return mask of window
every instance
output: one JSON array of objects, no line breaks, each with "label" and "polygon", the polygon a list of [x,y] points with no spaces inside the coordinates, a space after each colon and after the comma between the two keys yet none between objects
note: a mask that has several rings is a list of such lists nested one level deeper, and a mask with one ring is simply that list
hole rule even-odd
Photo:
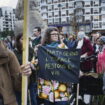
[{"label": "window", "polygon": [[93,3],[94,6],[99,6],[99,0],[94,0]]},{"label": "window", "polygon": [[91,30],[91,26],[90,25],[86,25],[85,29],[86,33],[89,33]]},{"label": "window", "polygon": [[62,23],[67,23],[67,18],[66,17],[62,17],[61,20]]},{"label": "window", "polygon": [[47,1],[45,0],[41,0],[41,3],[45,3]]},{"label": "window", "polygon": [[105,7],[102,7],[101,9],[101,13],[104,14],[105,14]]},{"label": "window", "polygon": [[105,21],[105,14],[103,15],[102,16],[102,21]]},{"label": "window", "polygon": [[84,21],[85,20],[86,21],[90,21],[91,20],[91,16],[89,15],[85,15]]},{"label": "window", "polygon": [[85,14],[91,14],[91,9],[90,8],[86,8],[85,10]]},{"label": "window", "polygon": [[99,21],[99,15],[95,15],[94,17],[93,15],[93,20],[95,21]]},{"label": "window", "polygon": [[48,24],[53,24],[53,19],[48,19]]},{"label": "window", "polygon": [[84,7],[83,6],[82,2],[76,2],[76,3],[75,7],[78,8]]},{"label": "window", "polygon": [[56,10],[58,10],[58,5],[56,3],[54,6],[55,11]]},{"label": "window", "polygon": [[100,24],[98,22],[94,22],[93,24],[93,28],[100,28]]},{"label": "window", "polygon": [[69,9],[68,13],[69,11],[69,15],[73,14],[74,12],[74,10],[73,9]]},{"label": "window", "polygon": [[68,19],[69,22],[73,21],[73,16],[70,16]]},{"label": "window", "polygon": [[62,2],[66,2],[66,0],[61,0]]},{"label": "window", "polygon": [[83,11],[82,10],[78,10],[75,12],[77,16],[78,14],[79,16],[83,15]]},{"label": "window", "polygon": [[47,19],[47,14],[43,14],[43,19]]},{"label": "window", "polygon": [[54,23],[59,23],[60,21],[60,19],[59,18],[55,18],[54,21]]},{"label": "window", "polygon": [[69,8],[74,8],[74,2],[69,2],[68,5]]},{"label": "window", "polygon": [[52,10],[52,5],[49,5],[48,8],[48,10]]},{"label": "window", "polygon": [[61,5],[62,9],[65,9],[66,7],[66,3],[65,3]]},{"label": "window", "polygon": [[53,0],[54,3],[56,3],[60,0]]},{"label": "window", "polygon": [[51,13],[50,11],[48,14],[48,17],[52,17],[53,15],[52,11]]},{"label": "window", "polygon": [[93,8],[93,13],[97,14],[98,12],[99,14],[99,8]]},{"label": "window", "polygon": [[52,0],[47,0],[47,3],[50,4],[52,3]]},{"label": "window", "polygon": [[102,22],[102,28],[105,29],[105,22]]},{"label": "window", "polygon": [[91,6],[91,2],[89,1],[85,1],[84,4],[85,7],[87,7]]},{"label": "window", "polygon": [[59,11],[55,11],[54,14],[54,16],[59,16]]},{"label": "window", "polygon": [[62,10],[61,13],[62,16],[65,16],[66,14],[66,10]]},{"label": "window", "polygon": [[81,23],[83,22],[83,17],[76,17],[76,22]]},{"label": "window", "polygon": [[47,7],[42,7],[41,10],[43,12],[47,12]]}]

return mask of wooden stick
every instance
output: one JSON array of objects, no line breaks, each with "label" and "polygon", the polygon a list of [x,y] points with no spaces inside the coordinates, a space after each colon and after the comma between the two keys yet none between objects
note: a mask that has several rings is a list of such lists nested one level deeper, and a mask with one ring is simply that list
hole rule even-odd
[{"label": "wooden stick", "polygon": [[79,105],[78,101],[79,93],[79,82],[77,85],[77,90],[76,101],[76,105]]},{"label": "wooden stick", "polygon": [[[28,35],[29,32],[28,27],[29,25],[28,24],[29,20],[28,22],[29,16],[28,17],[29,13],[29,0],[24,0],[24,19],[23,32],[23,64],[27,64],[28,62],[28,50],[29,42],[28,38],[29,40]],[[27,105],[27,95],[28,81],[28,77],[26,76],[22,76],[22,105]]]}]

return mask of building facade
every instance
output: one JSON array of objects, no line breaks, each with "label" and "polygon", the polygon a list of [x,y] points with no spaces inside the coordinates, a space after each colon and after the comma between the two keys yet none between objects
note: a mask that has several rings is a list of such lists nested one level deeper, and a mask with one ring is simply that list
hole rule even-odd
[{"label": "building facade", "polygon": [[0,7],[0,32],[8,30],[9,31],[13,31],[14,29],[14,25],[16,20],[15,15],[15,10],[13,8],[9,7]]},{"label": "building facade", "polygon": [[44,20],[46,20],[48,25],[51,26],[65,26],[67,30],[70,30],[68,31],[72,32],[74,26],[78,30],[82,29],[81,28],[85,30],[86,33],[90,32],[94,30],[105,30],[105,0],[41,0],[40,5],[41,10],[41,14]]}]

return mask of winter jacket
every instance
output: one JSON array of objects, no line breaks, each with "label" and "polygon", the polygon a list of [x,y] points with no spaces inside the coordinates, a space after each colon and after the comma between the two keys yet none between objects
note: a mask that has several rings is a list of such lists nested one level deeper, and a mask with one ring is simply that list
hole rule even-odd
[{"label": "winter jacket", "polygon": [[12,52],[6,48],[2,42],[0,40],[0,94],[3,98],[3,100],[5,105],[17,105],[16,98],[14,92],[15,87],[19,87],[17,86],[20,85],[21,78],[19,74],[20,74],[20,66],[16,57],[13,52]]},{"label": "winter jacket", "polygon": [[[94,52],[94,50],[92,46],[90,41],[88,39],[84,38],[83,45],[81,51],[81,55],[85,54],[86,52],[88,56],[91,56]],[[88,72],[92,70],[92,61],[90,60],[86,61],[85,61],[80,64],[80,67],[83,72]]]}]

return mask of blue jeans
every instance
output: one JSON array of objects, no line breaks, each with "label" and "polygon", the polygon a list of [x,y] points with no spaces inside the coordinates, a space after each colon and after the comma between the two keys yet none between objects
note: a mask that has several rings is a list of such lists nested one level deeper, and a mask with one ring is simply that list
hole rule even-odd
[{"label": "blue jeans", "polygon": [[30,83],[29,89],[30,91],[31,104],[32,105],[37,105],[37,83]]},{"label": "blue jeans", "polygon": [[44,101],[44,105],[68,105],[68,101],[61,101],[55,102],[53,103],[46,100]]}]

